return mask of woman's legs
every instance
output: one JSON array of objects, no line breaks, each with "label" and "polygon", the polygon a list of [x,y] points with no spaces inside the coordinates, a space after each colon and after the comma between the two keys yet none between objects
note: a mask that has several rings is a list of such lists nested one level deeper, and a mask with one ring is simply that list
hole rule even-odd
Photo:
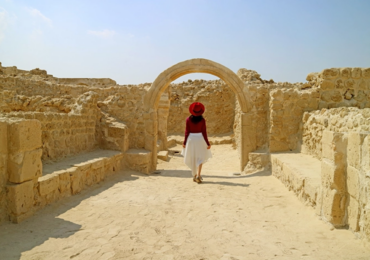
[{"label": "woman's legs", "polygon": [[198,177],[201,177],[202,164],[200,164],[198,170]]}]

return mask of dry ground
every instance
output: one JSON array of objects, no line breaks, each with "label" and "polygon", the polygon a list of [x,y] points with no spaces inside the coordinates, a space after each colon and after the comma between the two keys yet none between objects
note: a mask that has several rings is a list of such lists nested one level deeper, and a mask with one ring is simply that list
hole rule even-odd
[{"label": "dry ground", "polygon": [[159,162],[158,168],[162,174],[146,176],[135,172],[122,172],[79,194],[47,207],[21,224],[6,223],[0,226],[0,259],[154,259],[347,259],[370,259],[370,249],[365,247],[349,230],[333,230],[316,216],[313,209],[305,206],[276,179],[265,172],[261,172],[247,176],[234,176],[233,173],[238,172],[238,159],[235,151],[229,145],[212,146],[214,157],[204,167],[204,184],[192,183],[191,172],[184,166],[182,157],[173,156],[169,162]]}]

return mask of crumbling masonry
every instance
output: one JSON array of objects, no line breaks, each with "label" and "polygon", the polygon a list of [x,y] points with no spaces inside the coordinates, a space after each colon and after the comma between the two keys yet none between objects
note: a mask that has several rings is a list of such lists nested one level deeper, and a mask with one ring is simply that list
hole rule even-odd
[{"label": "crumbling masonry", "polygon": [[[204,59],[194,59],[179,63],[162,72],[154,82],[137,85],[118,85],[112,79],[71,79],[57,78],[40,69],[26,71],[11,67],[0,67],[0,222],[9,220],[18,223],[46,205],[77,193],[89,186],[102,181],[109,175],[125,169],[130,169],[149,174],[155,170],[158,158],[166,159],[168,148],[182,140],[185,119],[188,115],[188,106],[196,100],[206,105],[207,126],[212,144],[231,143],[238,150],[240,157],[240,168],[246,174],[267,169],[305,203],[315,208],[317,214],[335,227],[347,227],[360,237],[370,242],[370,68],[340,68],[326,69],[319,73],[309,73],[305,83],[279,83],[263,80],[257,72],[241,68],[236,74],[220,64]],[[170,82],[184,75],[195,72],[211,73],[221,79],[212,81],[196,80],[175,84]]]}]

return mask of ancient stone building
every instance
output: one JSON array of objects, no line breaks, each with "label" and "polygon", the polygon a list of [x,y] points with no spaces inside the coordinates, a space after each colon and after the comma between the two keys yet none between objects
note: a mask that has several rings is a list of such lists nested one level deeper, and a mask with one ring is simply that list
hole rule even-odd
[{"label": "ancient stone building", "polygon": [[[248,174],[261,170],[269,170],[305,203],[315,208],[316,213],[335,227],[347,227],[365,240],[370,239],[370,68],[335,68],[308,74],[307,82],[292,84],[263,80],[257,72],[241,68],[236,74],[220,64],[205,59],[195,59],[182,62],[162,72],[154,82],[137,85],[119,85],[111,79],[67,79],[53,77],[44,70],[37,69],[26,71],[11,67],[0,67],[0,222],[9,220],[17,223],[30,216],[37,210],[48,204],[79,192],[95,183],[101,182],[109,175],[123,169],[131,169],[149,174],[155,171],[158,157],[165,159],[169,148],[176,143],[181,143],[185,119],[188,115],[188,105],[197,100],[207,105],[205,115],[212,144],[229,143],[239,150],[241,171]],[[210,73],[221,78],[213,81],[197,80],[174,84],[174,80],[186,74],[194,72]]]}]

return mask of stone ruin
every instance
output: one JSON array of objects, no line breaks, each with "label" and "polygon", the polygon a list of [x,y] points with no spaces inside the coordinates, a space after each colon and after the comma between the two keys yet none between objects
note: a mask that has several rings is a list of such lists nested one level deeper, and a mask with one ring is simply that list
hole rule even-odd
[{"label": "stone ruin", "polygon": [[[57,78],[40,69],[27,71],[12,67],[0,67],[0,222],[9,220],[18,223],[46,205],[75,194],[121,170],[129,169],[149,174],[156,170],[157,158],[167,160],[169,148],[182,142],[185,117],[189,116],[188,107],[192,102],[198,101],[205,104],[208,133],[212,144],[229,144],[239,151],[241,171],[246,175],[267,169],[303,202],[314,208],[317,215],[337,228],[348,228],[362,239],[370,241],[370,68],[334,68],[308,74],[306,83],[276,83],[272,80],[263,80],[259,74],[253,70],[241,69],[236,74],[220,64],[205,59],[194,59],[177,64],[161,73],[154,82],[136,85],[119,85],[112,79]],[[191,80],[181,83],[170,83],[175,79],[192,72],[203,72],[218,76],[221,80]]]}]

